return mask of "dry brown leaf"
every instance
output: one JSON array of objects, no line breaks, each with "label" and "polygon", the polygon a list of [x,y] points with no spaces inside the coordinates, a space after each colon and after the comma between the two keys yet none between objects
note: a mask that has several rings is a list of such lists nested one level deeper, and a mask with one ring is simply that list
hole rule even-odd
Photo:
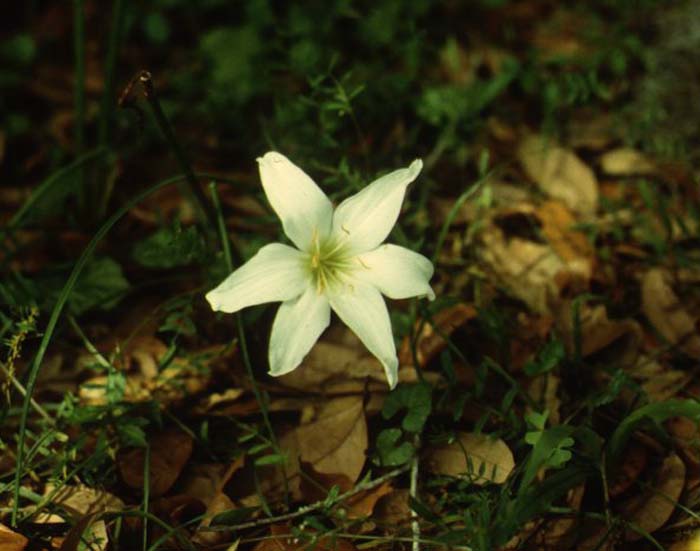
[{"label": "dry brown leaf", "polygon": [[[648,486],[642,489],[641,493],[634,496],[619,505],[619,509],[626,519],[643,532],[652,533],[659,529],[667,522],[674,510],[685,484],[686,467],[682,460],[675,454],[670,454],[665,459]],[[644,536],[638,532],[628,528],[626,532],[626,540],[637,541]]]},{"label": "dry brown leaf", "polygon": [[459,432],[456,441],[449,445],[432,449],[427,456],[426,465],[429,470],[436,474],[467,478],[475,484],[482,485],[488,483],[502,484],[509,476],[515,465],[513,454],[506,444],[500,439],[495,439],[482,434]]},{"label": "dry brown leaf", "polygon": [[356,547],[347,539],[324,536],[319,537],[311,531],[304,531],[305,538],[297,538],[292,536],[290,527],[282,525],[272,525],[270,531],[270,538],[262,539],[253,549],[253,551],[356,551]]},{"label": "dry brown leaf", "polygon": [[346,509],[348,518],[356,519],[371,516],[379,500],[385,496],[392,493],[393,489],[389,480],[374,488],[359,493],[353,496],[344,502],[342,506]]},{"label": "dry brown leaf", "polygon": [[684,534],[680,539],[676,541],[668,547],[666,547],[667,551],[700,551],[700,530],[697,529],[689,533]]},{"label": "dry brown leaf", "polygon": [[[149,486],[151,495],[155,497],[165,494],[175,482],[189,459],[193,448],[192,436],[175,429],[168,429],[149,438],[150,453],[149,474]],[[122,478],[127,485],[134,489],[143,489],[144,475],[145,450],[141,448],[135,448],[118,455],[117,465]]]},{"label": "dry brown leaf", "polygon": [[560,301],[560,287],[558,281],[562,274],[569,273],[573,279],[587,279],[589,269],[585,263],[565,263],[548,244],[537,243],[520,237],[508,238],[498,226],[492,225],[481,233],[482,245],[480,249],[482,260],[498,284],[504,287],[508,293],[526,303],[532,311],[542,314],[551,314],[552,307]]},{"label": "dry brown leaf", "polygon": [[653,268],[644,274],[641,285],[642,299],[642,308],[648,320],[654,327],[671,345],[678,346],[685,354],[696,359],[700,359],[700,337],[696,326],[697,320],[690,315],[672,288],[672,276],[668,271],[660,268]]},{"label": "dry brown leaf", "polygon": [[2,524],[0,524],[0,548],[3,551],[23,551],[26,547],[28,543],[28,539],[22,535],[13,531],[9,528]]},{"label": "dry brown leaf", "polygon": [[518,147],[517,156],[529,178],[535,182],[544,193],[553,198],[561,201],[573,211],[588,217],[596,213],[598,202],[598,185],[593,171],[571,151],[558,145],[550,139],[537,135],[531,135],[524,138]]},{"label": "dry brown leaf", "polygon": [[[632,366],[637,360],[642,337],[642,330],[638,323],[631,319],[615,320],[609,320],[605,305],[596,305],[582,304],[579,311],[581,356],[586,357],[606,351],[606,356],[613,358],[622,366]],[[574,331],[575,322],[571,303],[563,303],[558,313],[557,320],[557,325],[561,332],[567,349],[572,352],[575,346]]]},{"label": "dry brown leaf", "polygon": [[359,478],[365,463],[368,442],[367,427],[363,406],[363,400],[361,396],[338,397],[322,404],[316,413],[313,421],[298,427],[294,430],[301,461],[310,463],[317,473],[343,475],[354,483]]},{"label": "dry brown leaf", "polygon": [[607,152],[601,156],[599,160],[601,168],[605,173],[614,176],[643,175],[653,174],[656,170],[655,164],[642,153],[630,148],[619,148]]},{"label": "dry brown leaf", "polygon": [[614,479],[609,482],[608,494],[612,497],[616,497],[627,491],[638,479],[648,464],[649,450],[644,446],[633,442],[625,449],[624,460],[620,462],[620,466]]},{"label": "dry brown leaf", "polygon": [[[371,355],[355,335],[348,328],[336,326],[331,328],[311,350],[299,367],[290,373],[277,378],[282,385],[299,391],[321,393],[327,395],[361,393],[366,390],[375,391],[388,391],[383,368],[378,360]],[[416,369],[406,366],[399,369],[399,382],[411,383],[417,381]]]},{"label": "dry brown leaf", "polygon": [[373,517],[374,520],[387,528],[396,530],[409,521],[412,517],[412,511],[409,501],[409,489],[396,489],[379,499],[376,505]]},{"label": "dry brown leaf", "polygon": [[[670,368],[662,364],[657,360],[641,353],[634,367],[626,370],[631,377],[642,386],[650,401],[655,402],[667,400],[677,396],[679,392],[686,387],[692,378],[692,374],[685,371]],[[637,399],[637,392],[632,392],[631,400]]]},{"label": "dry brown leaf", "polygon": [[[121,499],[107,492],[83,485],[63,485],[56,491],[54,484],[47,484],[44,490],[45,497],[51,495],[51,503],[59,505],[72,515],[76,517],[105,512],[119,512],[125,510],[125,504]],[[43,513],[36,516],[36,521],[41,523],[62,522],[67,520],[56,514]]]},{"label": "dry brown leaf", "polygon": [[300,490],[305,502],[310,503],[320,501],[326,498],[330,490],[335,486],[339,489],[340,493],[344,493],[352,489],[354,482],[349,479],[346,475],[334,473],[330,474],[317,472],[311,463],[301,461],[301,473]]},{"label": "dry brown leaf", "polygon": [[577,220],[569,209],[563,204],[557,201],[546,201],[537,208],[536,213],[542,224],[542,234],[559,257],[566,262],[571,262],[585,260],[591,261],[594,255],[593,248],[585,234],[574,229]]},{"label": "dry brown leaf", "polygon": [[[126,377],[124,395],[123,399],[128,402],[140,402],[155,399],[165,405],[180,401],[205,390],[210,381],[212,366],[229,358],[235,353],[235,348],[228,345],[215,345],[192,353],[185,357],[174,357],[165,368],[158,369],[167,352],[167,346],[155,337],[139,337],[122,353],[114,365],[125,372]],[[107,404],[106,389],[108,378],[105,374],[90,378],[80,385],[79,396],[83,403],[90,405],[103,405]],[[84,365],[94,361],[91,354],[84,354],[79,361]]]},{"label": "dry brown leaf", "polygon": [[[415,351],[419,366],[423,368],[447,346],[445,338],[451,336],[453,332],[467,322],[477,317],[477,310],[473,305],[460,303],[442,310],[432,317],[432,322],[420,321],[416,322],[416,329],[421,328],[420,333],[416,340]],[[413,355],[411,347],[411,339],[407,336],[403,341],[399,353],[399,360],[402,365],[413,365]]]}]

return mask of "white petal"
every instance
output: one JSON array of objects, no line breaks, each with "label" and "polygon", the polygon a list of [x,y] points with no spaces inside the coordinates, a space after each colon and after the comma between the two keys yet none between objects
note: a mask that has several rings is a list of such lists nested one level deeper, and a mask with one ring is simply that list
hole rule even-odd
[{"label": "white petal", "polygon": [[232,313],[249,306],[270,302],[291,300],[301,294],[309,283],[310,276],[303,266],[303,254],[290,246],[274,243],[263,247],[247,262],[231,274],[218,286],[207,294],[206,298],[214,310]]},{"label": "white petal", "polygon": [[398,361],[388,312],[384,301],[378,290],[373,286],[358,280],[345,286],[345,292],[334,293],[329,295],[330,305],[340,318],[360,339],[372,354],[376,356],[383,365],[390,388],[394,388],[398,379]]},{"label": "white petal", "polygon": [[422,168],[422,161],[417,159],[407,168],[397,170],[378,179],[353,196],[342,202],[335,211],[333,218],[333,235],[337,238],[347,240],[348,251],[356,253],[369,251],[375,248],[385,240],[396,222],[402,205],[407,186],[417,177]]},{"label": "white petal", "polygon": [[272,207],[282,222],[285,233],[298,248],[304,251],[309,251],[311,242],[316,231],[319,239],[325,239],[329,234],[332,222],[332,204],[328,198],[307,174],[278,152],[268,152],[258,160],[261,179],[265,193]]},{"label": "white petal", "polygon": [[270,375],[277,376],[285,374],[297,368],[304,358],[330,323],[330,308],[328,300],[324,295],[319,295],[314,286],[309,286],[303,294],[294,300],[285,302],[280,306],[272,327],[269,350]]},{"label": "white petal", "polygon": [[362,280],[375,286],[386,296],[393,299],[402,299],[417,296],[426,296],[431,300],[435,299],[435,295],[429,283],[434,271],[432,263],[424,256],[406,248],[390,244],[385,244],[372,251],[357,256],[360,267],[354,274]]}]

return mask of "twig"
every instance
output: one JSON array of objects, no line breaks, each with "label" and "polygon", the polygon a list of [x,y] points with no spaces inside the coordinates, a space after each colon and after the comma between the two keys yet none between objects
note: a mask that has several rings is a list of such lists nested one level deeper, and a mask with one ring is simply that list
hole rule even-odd
[{"label": "twig", "polygon": [[396,477],[405,472],[411,467],[407,466],[402,466],[387,473],[380,477],[365,483],[359,484],[352,489],[340,495],[332,501],[322,500],[316,502],[300,508],[293,512],[273,517],[264,518],[232,526],[210,527],[202,527],[201,530],[214,531],[237,531],[246,529],[255,528],[288,521],[326,507],[334,506],[359,493],[376,487],[391,479]]}]

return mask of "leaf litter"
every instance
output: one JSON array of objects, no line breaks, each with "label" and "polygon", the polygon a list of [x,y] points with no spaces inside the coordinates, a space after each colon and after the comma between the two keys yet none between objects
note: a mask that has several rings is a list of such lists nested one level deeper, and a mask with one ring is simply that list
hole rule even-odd
[{"label": "leaf litter", "polygon": [[[68,304],[73,322],[55,336],[34,394],[28,463],[21,475],[19,523],[13,521],[11,485],[3,487],[0,547],[23,551],[36,536],[55,549],[107,549],[156,544],[170,548],[315,549],[403,546],[415,542],[480,549],[575,549],[697,548],[697,476],[700,463],[697,364],[700,354],[697,249],[698,197],[693,167],[669,160],[642,140],[627,137],[611,111],[632,97],[636,66],[619,60],[634,54],[622,47],[605,70],[578,74],[577,61],[597,51],[587,35],[571,26],[582,17],[592,34],[601,22],[594,10],[545,9],[534,1],[484,8],[480,39],[443,38],[411,116],[441,136],[434,149],[412,136],[413,120],[389,120],[391,140],[377,138],[380,131],[346,93],[344,77],[285,82],[304,100],[293,117],[277,100],[279,119],[266,121],[269,139],[298,152],[331,186],[334,201],[341,201],[365,179],[348,168],[362,155],[375,171],[385,165],[366,156],[404,157],[415,149],[425,157],[428,181],[417,184],[396,239],[436,258],[436,303],[390,304],[399,352],[399,389],[388,394],[382,367],[351,332],[334,323],[296,370],[275,380],[265,376],[271,310],[262,308],[244,316],[244,342],[233,321],[209,313],[200,298],[226,270],[193,205],[174,188],[164,189],[132,209],[81,276]],[[13,232],[1,254],[8,275],[0,290],[10,309],[2,314],[9,381],[23,382],[40,335],[72,263],[93,234],[42,207]],[[230,146],[227,138],[191,119],[182,125],[196,143],[189,152],[200,169],[237,184],[220,187],[222,221],[242,259],[278,234],[249,164],[218,152]],[[44,63],[26,90],[54,109],[44,133],[59,150],[74,151],[72,78]],[[7,221],[55,162],[48,144],[24,135],[38,147],[32,158],[22,158],[28,184],[12,182],[0,206]],[[103,180],[123,183],[115,198],[122,201],[150,175],[164,177],[165,156],[157,151],[148,163],[133,156],[114,163]],[[240,74],[214,59],[212,85],[231,89],[237,103],[262,91],[238,86],[265,48],[251,44],[241,50]],[[282,129],[322,98],[318,128],[301,138],[284,138]],[[487,40],[506,22],[542,53],[536,64],[519,53],[522,44]],[[93,118],[104,86],[92,37],[86,85]],[[17,172],[17,119],[0,132],[0,164]],[[202,40],[204,56],[254,35],[246,28],[223,30]],[[14,435],[5,430],[0,451],[0,471],[9,483],[17,456]],[[339,143],[349,141],[327,114],[354,119],[347,155],[338,160]],[[46,202],[70,209],[80,200],[68,187]],[[43,314],[28,327],[21,297],[31,296]],[[362,35],[369,45],[392,41],[369,24]],[[436,9],[442,18],[465,16],[455,5]],[[304,147],[318,137],[328,158]],[[223,96],[212,93],[201,105],[202,114]],[[310,38],[290,49],[292,57],[314,43]],[[66,7],[56,7],[55,17],[69,22]],[[621,69],[629,77],[598,81]],[[88,180],[105,168],[80,171]],[[393,139],[407,149],[393,152]],[[12,429],[17,414],[7,409]]]}]

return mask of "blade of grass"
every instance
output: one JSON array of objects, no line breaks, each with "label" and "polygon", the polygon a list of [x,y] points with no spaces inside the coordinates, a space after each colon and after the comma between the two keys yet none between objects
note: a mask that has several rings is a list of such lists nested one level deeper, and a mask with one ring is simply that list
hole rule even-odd
[{"label": "blade of grass", "polygon": [[24,203],[16,212],[3,230],[0,230],[0,237],[4,237],[5,233],[20,226],[25,216],[52,187],[57,182],[79,169],[89,162],[103,156],[108,152],[108,148],[97,148],[77,158],[76,160],[52,173],[49,177],[42,181]]},{"label": "blade of grass", "polygon": [[19,509],[19,491],[21,480],[26,432],[31,399],[41,365],[50,341],[56,328],[58,321],[79,276],[99,243],[114,225],[134,206],[153,193],[169,185],[182,181],[184,175],[178,175],[161,181],[148,188],[130,200],[115,212],[97,231],[77,261],[60,294],[52,311],[37,352],[29,370],[20,421],[14,489],[14,496],[11,519],[12,526],[16,526]]}]

